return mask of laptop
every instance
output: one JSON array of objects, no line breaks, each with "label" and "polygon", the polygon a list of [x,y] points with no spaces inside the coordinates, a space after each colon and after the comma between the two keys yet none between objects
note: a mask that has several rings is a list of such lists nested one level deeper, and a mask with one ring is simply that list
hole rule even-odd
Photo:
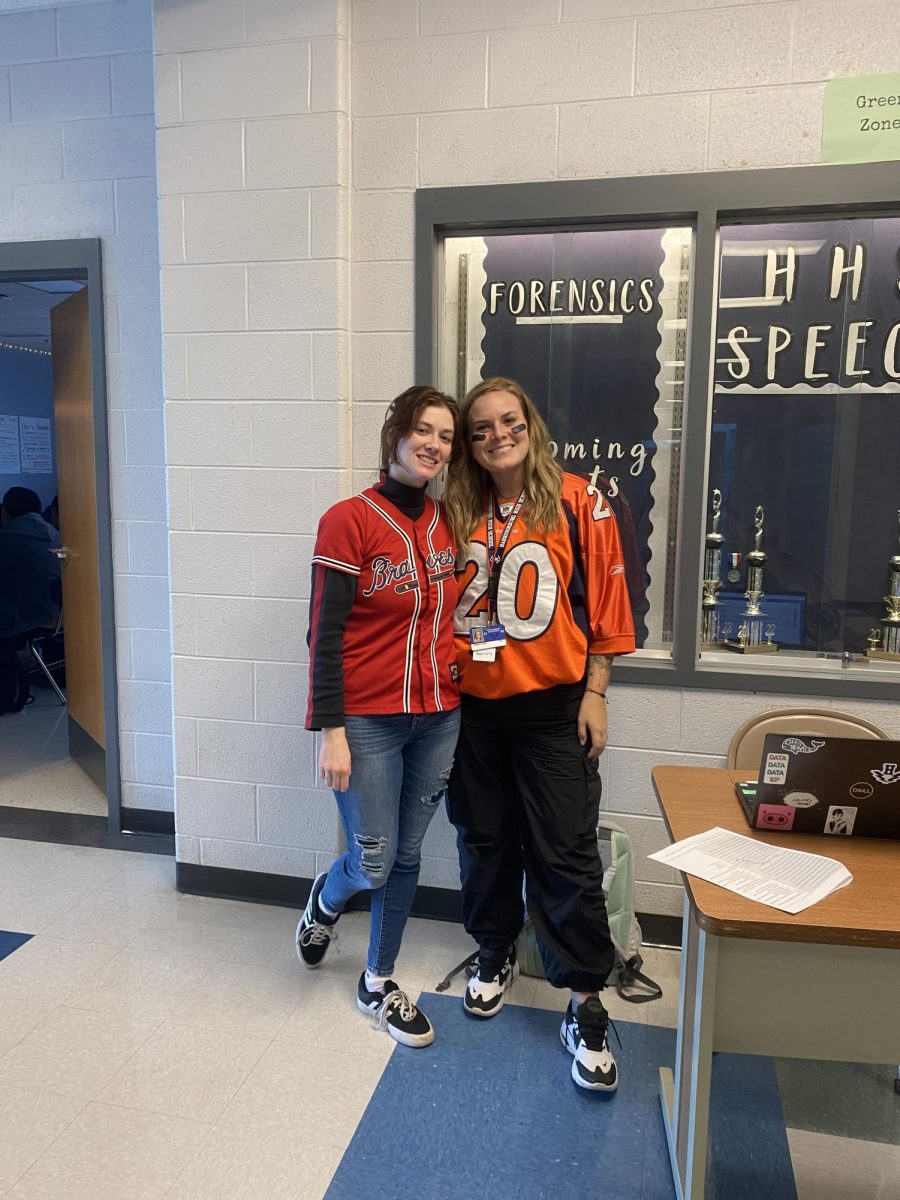
[{"label": "laptop", "polygon": [[735,787],[750,827],[771,832],[819,833],[834,836],[900,839],[900,742],[839,737],[769,733],[765,736],[757,783],[737,783]]}]

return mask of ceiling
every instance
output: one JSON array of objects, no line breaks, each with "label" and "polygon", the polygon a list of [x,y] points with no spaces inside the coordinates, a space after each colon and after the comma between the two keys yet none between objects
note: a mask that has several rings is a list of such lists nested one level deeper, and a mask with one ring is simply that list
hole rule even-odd
[{"label": "ceiling", "polygon": [[13,282],[0,279],[0,344],[15,345],[33,349],[50,350],[50,309],[67,296],[81,289],[84,285],[84,281],[64,280]]}]

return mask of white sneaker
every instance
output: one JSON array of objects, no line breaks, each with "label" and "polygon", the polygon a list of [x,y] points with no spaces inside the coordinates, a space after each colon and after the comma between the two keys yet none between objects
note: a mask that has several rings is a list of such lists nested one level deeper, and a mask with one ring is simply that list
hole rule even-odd
[{"label": "white sneaker", "polygon": [[493,1017],[502,1009],[506,992],[519,974],[519,965],[510,954],[505,960],[492,960],[480,955],[476,963],[476,970],[468,982],[463,999],[464,1010],[470,1015],[485,1018]]},{"label": "white sneaker", "polygon": [[589,997],[573,1014],[573,1006],[570,1000],[560,1031],[561,1042],[573,1057],[571,1073],[574,1083],[584,1089],[612,1092],[618,1087],[617,1066],[608,1044],[608,1015],[601,1001],[595,997]]}]

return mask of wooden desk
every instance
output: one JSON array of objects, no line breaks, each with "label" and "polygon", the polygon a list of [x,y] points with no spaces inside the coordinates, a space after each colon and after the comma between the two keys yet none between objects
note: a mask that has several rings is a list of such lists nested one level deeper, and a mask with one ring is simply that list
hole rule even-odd
[{"label": "wooden desk", "polygon": [[718,826],[776,845],[827,855],[844,863],[854,876],[851,884],[800,914],[790,915],[749,900],[692,876],[683,876],[686,890],[675,1072],[661,1071],[661,1100],[678,1200],[703,1200],[705,1189],[710,1070],[713,1051],[855,1062],[900,1063],[900,842],[761,833],[750,829],[734,790],[733,781],[748,778],[748,772],[667,766],[653,769],[653,782],[669,834],[676,841]]}]

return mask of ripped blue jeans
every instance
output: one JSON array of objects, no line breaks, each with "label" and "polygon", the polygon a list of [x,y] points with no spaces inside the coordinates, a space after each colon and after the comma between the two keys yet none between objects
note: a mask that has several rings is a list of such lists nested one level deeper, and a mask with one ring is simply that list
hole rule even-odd
[{"label": "ripped blue jeans", "polygon": [[445,793],[459,731],[460,710],[439,713],[362,716],[347,715],[344,722],[351,755],[350,790],[334,793],[344,827],[347,851],[330,866],[320,898],[329,911],[341,912],[351,897],[362,890],[371,890],[371,932],[366,968],[373,974],[386,976],[392,973],[419,879],[421,846],[429,825]]}]

